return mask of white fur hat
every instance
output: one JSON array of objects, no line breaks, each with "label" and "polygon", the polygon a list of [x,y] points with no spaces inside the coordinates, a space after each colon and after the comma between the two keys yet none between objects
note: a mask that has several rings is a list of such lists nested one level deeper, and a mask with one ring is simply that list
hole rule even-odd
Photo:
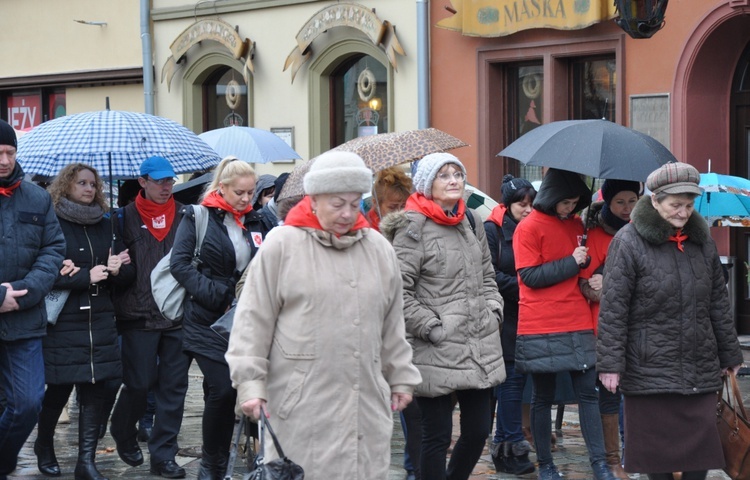
[{"label": "white fur hat", "polygon": [[464,166],[457,157],[449,153],[441,152],[430,154],[425,156],[418,162],[416,171],[413,178],[414,190],[422,194],[428,199],[432,199],[431,189],[434,181],[440,169],[447,164],[456,164],[466,176],[466,170]]},{"label": "white fur hat", "polygon": [[372,189],[373,173],[365,164],[361,157],[352,152],[334,151],[328,151],[317,157],[311,166],[309,171],[304,177],[303,183],[305,194],[310,195],[333,193],[367,193]]}]

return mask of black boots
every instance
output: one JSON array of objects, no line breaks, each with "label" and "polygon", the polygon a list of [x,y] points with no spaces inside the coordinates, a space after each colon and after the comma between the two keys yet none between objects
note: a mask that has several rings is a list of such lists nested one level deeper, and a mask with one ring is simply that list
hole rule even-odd
[{"label": "black boots", "polygon": [[54,434],[57,423],[62,410],[53,411],[47,407],[43,407],[39,416],[38,427],[38,435],[34,445],[34,452],[37,458],[38,469],[44,476],[51,477],[60,477],[61,473],[54,449]]},{"label": "black boots", "polygon": [[197,479],[200,480],[223,480],[224,478],[228,463],[228,458],[226,455],[218,454],[209,454],[203,447],[200,468]]},{"label": "black boots", "polygon": [[606,461],[607,460],[600,460],[592,463],[592,469],[594,476],[594,480],[617,480]]},{"label": "black boots", "polygon": [[82,405],[81,403],[79,415],[79,449],[78,460],[75,469],[75,480],[108,480],[100,474],[95,465],[95,457],[99,436],[102,412],[102,404]]},{"label": "black boots", "polygon": [[491,456],[497,472],[501,472],[516,475],[521,475],[531,473],[535,471],[534,463],[529,460],[530,446],[526,440],[519,442],[504,442],[500,444],[493,443],[490,449]]}]

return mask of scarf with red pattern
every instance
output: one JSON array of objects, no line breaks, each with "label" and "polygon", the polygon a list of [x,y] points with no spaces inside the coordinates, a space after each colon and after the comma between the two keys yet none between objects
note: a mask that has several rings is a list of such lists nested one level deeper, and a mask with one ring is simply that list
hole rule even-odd
[{"label": "scarf with red pattern", "polygon": [[137,194],[135,201],[135,206],[143,222],[150,233],[160,242],[168,235],[174,220],[176,206],[173,196],[166,203],[162,204],[156,203],[145,198],[142,194]]}]

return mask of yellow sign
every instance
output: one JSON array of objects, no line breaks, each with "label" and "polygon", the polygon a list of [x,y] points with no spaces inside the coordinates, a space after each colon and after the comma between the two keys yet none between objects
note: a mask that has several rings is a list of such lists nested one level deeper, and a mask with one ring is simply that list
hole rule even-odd
[{"label": "yellow sign", "polygon": [[240,59],[245,55],[243,74],[246,83],[249,83],[249,74],[254,71],[252,60],[254,52],[255,43],[246,38],[243,40],[233,26],[221,20],[201,20],[192,24],[177,37],[170,46],[172,54],[167,60],[162,70],[161,82],[167,81],[168,90],[170,89],[171,81],[182,59],[190,48],[203,41],[215,41],[226,47],[235,59]]},{"label": "yellow sign", "polygon": [[311,45],[316,38],[331,28],[342,27],[349,27],[357,29],[366,35],[376,47],[381,44],[392,66],[397,70],[396,54],[406,55],[396,36],[395,27],[387,21],[381,21],[376,15],[373,9],[361,5],[350,3],[339,3],[322,9],[312,16],[300,30],[296,37],[297,45],[286,59],[284,71],[292,66],[292,83],[298,70],[312,55]]},{"label": "yellow sign", "polygon": [[539,28],[548,28],[562,30],[582,29],[594,24],[616,17],[613,0],[451,0],[455,14],[438,22],[437,26],[456,31],[468,36],[493,37],[509,35],[523,30]]}]

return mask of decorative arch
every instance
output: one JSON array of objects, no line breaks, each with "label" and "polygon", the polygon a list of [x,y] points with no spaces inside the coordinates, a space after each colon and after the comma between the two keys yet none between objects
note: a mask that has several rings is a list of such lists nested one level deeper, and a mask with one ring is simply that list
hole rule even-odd
[{"label": "decorative arch", "polygon": [[330,141],[330,125],[331,117],[330,108],[331,102],[329,85],[331,73],[343,62],[355,55],[368,55],[376,60],[386,68],[388,81],[387,102],[388,126],[389,131],[393,131],[395,125],[393,113],[394,97],[393,87],[394,67],[390,62],[384,51],[365,39],[355,38],[342,38],[321,51],[313,60],[309,67],[309,90],[310,106],[309,110],[310,140],[310,151],[313,156],[331,148]]},{"label": "decorative arch", "polygon": [[[190,63],[186,68],[182,79],[183,93],[183,124],[189,129],[196,131],[201,131],[203,126],[203,110],[202,87],[206,79],[220,67],[230,67],[242,73],[244,65],[243,61],[234,58],[219,50],[208,52]],[[248,93],[247,97],[248,125],[253,125],[253,75],[247,79]]]},{"label": "decorative arch", "polygon": [[[729,105],[733,75],[737,63],[750,37],[750,19],[745,8],[734,8],[728,4],[719,6],[701,19],[686,42],[676,68],[673,90],[673,113],[671,135],[676,141],[671,148],[678,159],[692,164],[702,171],[706,171],[708,158],[712,159],[712,170],[729,173],[730,112]],[[745,41],[736,41],[741,37]]]}]

